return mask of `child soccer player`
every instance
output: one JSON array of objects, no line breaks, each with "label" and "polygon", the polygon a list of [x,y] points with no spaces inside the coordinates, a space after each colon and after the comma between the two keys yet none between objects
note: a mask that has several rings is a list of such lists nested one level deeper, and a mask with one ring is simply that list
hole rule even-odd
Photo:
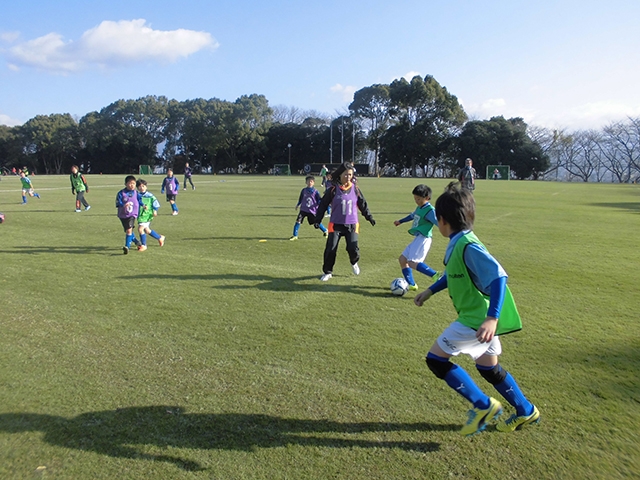
[{"label": "child soccer player", "polygon": [[154,217],[157,216],[157,211],[160,207],[160,204],[155,196],[147,190],[147,183],[143,178],[136,181],[137,189],[141,196],[141,201],[138,219],[138,228],[140,239],[140,244],[138,247],[138,251],[144,251],[147,249],[146,240],[147,233],[157,240],[158,240],[160,248],[164,245],[165,237],[150,229],[150,224]]},{"label": "child soccer player", "polygon": [[[306,188],[303,188],[300,193],[298,202],[295,207],[295,209],[301,209],[294,225],[293,234],[290,240],[294,241],[298,239],[298,233],[302,222],[303,222],[306,217],[310,226],[315,224],[315,218],[318,206],[321,200],[318,190],[314,188],[315,182],[315,177],[310,175],[305,178]],[[320,222],[317,227],[321,230],[325,237],[328,236],[327,229]]]},{"label": "child soccer player", "polygon": [[324,253],[323,274],[320,279],[325,282],[331,279],[338,246],[341,236],[346,238],[346,249],[348,253],[353,273],[359,276],[360,270],[358,263],[360,258],[358,242],[359,227],[358,216],[359,209],[365,219],[375,226],[375,220],[370,212],[366,201],[360,189],[352,183],[354,169],[351,164],[344,162],[331,175],[334,185],[325,192],[317,211],[315,224],[319,226],[327,209],[331,206],[329,232]]},{"label": "child soccer player", "polygon": [[121,221],[126,235],[125,240],[125,245],[123,248],[123,254],[128,254],[132,242],[138,243],[133,233],[133,229],[142,203],[142,196],[136,189],[136,178],[130,175],[125,178],[125,188],[119,191],[116,197],[116,207],[118,210],[117,214]]},{"label": "child soccer player", "polygon": [[76,195],[76,208],[75,212],[81,212],[81,205],[84,205],[86,211],[90,209],[90,206],[84,197],[85,192],[88,193],[89,189],[85,178],[79,171],[78,165],[73,165],[71,168],[70,180],[72,193]]},{"label": "child soccer player", "polygon": [[404,278],[408,282],[410,290],[417,290],[418,287],[414,280],[412,273],[412,268],[432,278],[436,277],[438,272],[424,263],[432,242],[432,232],[434,225],[437,226],[437,221],[434,208],[429,202],[431,197],[431,188],[426,185],[420,184],[415,187],[412,192],[417,207],[413,213],[399,220],[394,221],[394,225],[398,226],[403,223],[413,221],[412,226],[408,232],[416,238],[406,247],[399,258],[399,262],[401,267]]},{"label": "child soccer player", "polygon": [[161,189],[161,193],[165,193],[166,189],[166,199],[170,203],[172,210],[172,215],[178,215],[178,208],[176,202],[176,197],[179,191],[180,184],[177,178],[173,174],[173,170],[168,168],[167,173],[167,177],[163,181]]},{"label": "child soccer player", "polygon": [[24,171],[20,171],[20,178],[22,186],[22,203],[23,205],[27,203],[27,194],[31,197],[35,197],[39,199],[40,195],[35,192],[30,178],[26,175]]},{"label": "child soccer player", "polygon": [[195,190],[195,187],[192,181],[192,178],[193,170],[189,165],[189,163],[185,163],[184,180],[184,186],[183,190],[186,190],[187,185],[187,181],[189,182],[192,188],[192,190]]},{"label": "child soccer player", "polygon": [[431,371],[472,404],[467,421],[459,433],[470,436],[483,430],[489,422],[503,412],[500,402],[484,393],[462,367],[450,362],[450,357],[468,353],[475,361],[477,370],[515,409],[516,413],[497,424],[497,431],[509,432],[539,421],[540,414],[537,408],[527,399],[514,379],[499,363],[498,358],[502,351],[499,336],[520,330],[522,323],[507,283],[507,274],[472,231],[475,215],[475,203],[471,189],[460,188],[454,181],[437,200],[435,205],[439,230],[443,236],[451,238],[445,253],[445,271],[443,277],[414,298],[414,303],[419,307],[434,294],[447,288],[459,317],[446,328],[433,345],[425,359]]}]

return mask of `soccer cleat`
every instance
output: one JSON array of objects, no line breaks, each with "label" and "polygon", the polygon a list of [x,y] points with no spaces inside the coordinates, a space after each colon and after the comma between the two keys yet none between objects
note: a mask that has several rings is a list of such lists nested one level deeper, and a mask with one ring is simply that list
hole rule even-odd
[{"label": "soccer cleat", "polygon": [[418,288],[417,284],[412,284],[414,285],[409,285],[408,290],[413,291],[417,291],[418,289]]},{"label": "soccer cleat", "polygon": [[355,275],[359,275],[360,273],[360,268],[357,263],[352,265],[352,270]]},{"label": "soccer cleat", "polygon": [[163,235],[162,234],[158,240],[160,248],[161,247],[164,245],[165,241],[165,236]]},{"label": "soccer cleat", "polygon": [[434,283],[440,279],[444,273],[436,271],[436,273],[431,277]]},{"label": "soccer cleat", "polygon": [[329,234],[328,231],[325,231],[323,234],[324,237],[328,237]]},{"label": "soccer cleat", "polygon": [[39,199],[41,198],[39,194],[37,193],[35,193],[34,196]]},{"label": "soccer cleat", "polygon": [[123,254],[126,255],[129,253],[129,247],[125,246],[123,246]]},{"label": "soccer cleat", "polygon": [[92,206],[88,205],[85,207],[85,211],[87,211],[91,209],[91,207]]},{"label": "soccer cleat", "polygon": [[75,211],[76,213],[80,213],[81,211],[81,209],[76,209]]},{"label": "soccer cleat", "polygon": [[195,190],[197,188],[194,186],[193,185],[192,190]]},{"label": "soccer cleat", "polygon": [[320,279],[321,281],[325,282],[332,278],[332,274],[330,273],[326,273],[328,274],[323,274]]},{"label": "soccer cleat", "polygon": [[183,192],[184,191],[188,190],[185,188],[187,187],[183,188]]},{"label": "soccer cleat", "polygon": [[526,416],[517,416],[516,414],[512,414],[509,418],[500,420],[496,426],[496,429],[501,432],[510,432],[521,429],[523,427],[530,424],[538,424],[540,420],[540,414],[538,409],[534,404],[533,411],[530,415]]},{"label": "soccer cleat", "polygon": [[174,216],[178,215],[178,211],[173,211],[172,215]]},{"label": "soccer cleat", "polygon": [[468,420],[459,432],[465,436],[473,435],[482,431],[486,428],[488,422],[498,417],[502,412],[502,406],[498,401],[491,397],[490,398],[490,403],[488,409],[482,409],[474,408],[468,411]]},{"label": "soccer cleat", "polygon": [[145,251],[147,250],[147,246],[145,245],[139,245],[137,248],[138,251],[143,252],[141,251]]},{"label": "soccer cleat", "polygon": [[295,241],[298,240],[298,237],[296,236],[292,236],[288,239],[291,241]]}]

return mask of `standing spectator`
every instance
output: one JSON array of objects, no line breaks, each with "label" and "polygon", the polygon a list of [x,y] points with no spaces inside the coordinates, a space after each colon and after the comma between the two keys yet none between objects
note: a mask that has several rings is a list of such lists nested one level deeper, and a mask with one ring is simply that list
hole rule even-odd
[{"label": "standing spectator", "polygon": [[461,168],[457,176],[458,181],[461,183],[462,187],[468,190],[473,191],[475,188],[475,179],[477,178],[476,171],[473,167],[473,162],[471,158],[467,158],[465,163],[465,167]]}]

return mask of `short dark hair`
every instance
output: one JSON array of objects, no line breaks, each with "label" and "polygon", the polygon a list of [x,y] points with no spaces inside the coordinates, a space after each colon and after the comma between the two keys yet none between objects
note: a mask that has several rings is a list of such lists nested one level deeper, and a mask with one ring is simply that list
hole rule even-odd
[{"label": "short dark hair", "polygon": [[313,180],[315,183],[315,177],[312,175],[308,175],[307,177],[306,175],[305,182],[306,182],[310,180]]},{"label": "short dark hair", "polygon": [[444,193],[441,194],[436,201],[435,208],[438,220],[442,219],[448,223],[454,232],[473,229],[475,217],[475,201],[472,192],[461,187],[459,182],[451,182],[446,187]]},{"label": "short dark hair", "polygon": [[147,185],[147,181],[143,179],[139,179],[138,181],[137,179],[136,186],[139,187],[141,185],[145,185],[145,186]]},{"label": "short dark hair", "polygon": [[422,184],[419,184],[413,189],[412,194],[423,198],[431,198],[432,192],[431,188],[426,185]]},{"label": "short dark hair", "polygon": [[126,184],[133,180],[134,181],[136,181],[136,177],[132,175],[127,175],[129,176],[126,176],[124,183],[126,187]]}]

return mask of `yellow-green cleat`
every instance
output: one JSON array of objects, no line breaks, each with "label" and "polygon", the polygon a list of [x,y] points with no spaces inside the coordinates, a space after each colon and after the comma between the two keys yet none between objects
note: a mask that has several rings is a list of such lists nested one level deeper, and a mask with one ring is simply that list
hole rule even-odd
[{"label": "yellow-green cleat", "polygon": [[490,398],[490,404],[488,408],[484,409],[472,408],[468,413],[468,419],[466,423],[459,432],[463,435],[467,436],[482,432],[486,427],[488,422],[497,418],[502,412],[502,406],[498,401],[491,397]]},{"label": "yellow-green cleat", "polygon": [[533,412],[527,416],[518,416],[515,414],[513,414],[506,419],[500,420],[496,426],[496,429],[501,432],[510,432],[518,430],[527,425],[539,423],[540,419],[540,413],[538,409],[534,406]]},{"label": "yellow-green cleat", "polygon": [[418,289],[418,288],[417,284],[413,284],[415,285],[409,285],[408,290],[411,291],[417,291]]},{"label": "yellow-green cleat", "polygon": [[288,239],[291,241],[295,241],[298,240],[298,237],[296,236],[292,236]]}]

